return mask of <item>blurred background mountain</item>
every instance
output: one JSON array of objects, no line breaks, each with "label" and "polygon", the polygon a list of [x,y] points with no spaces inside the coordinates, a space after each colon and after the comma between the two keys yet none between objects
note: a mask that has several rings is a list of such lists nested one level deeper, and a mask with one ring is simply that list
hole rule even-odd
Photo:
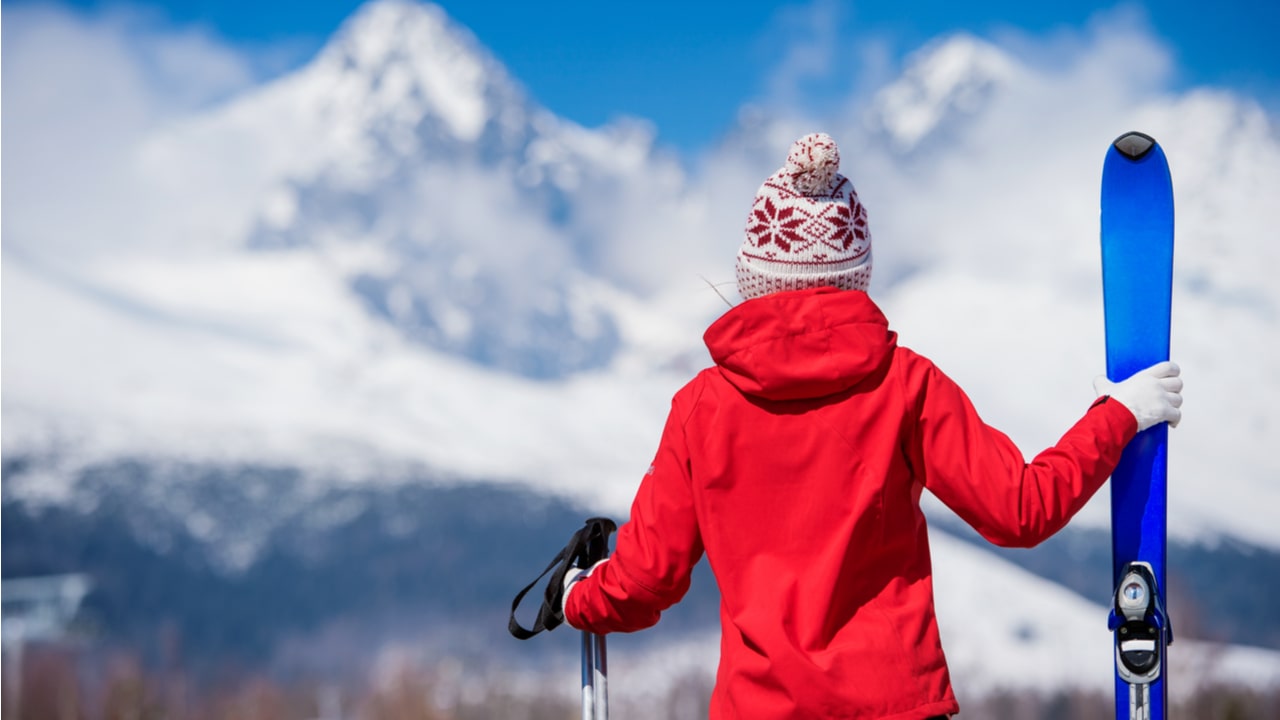
[{"label": "blurred background mountain", "polygon": [[[1276,349],[1279,294],[1274,282],[1280,150],[1270,112],[1244,94],[1212,88],[1170,90],[1168,50],[1118,13],[1044,51],[959,33],[936,38],[841,105],[763,104],[746,107],[714,146],[692,157],[663,144],[651,123],[626,117],[588,129],[542,107],[472,33],[433,4],[380,0],[362,6],[312,58],[287,72],[166,113],[139,99],[87,117],[68,112],[68,93],[94,72],[45,62],[52,41],[125,40],[42,6],[6,8],[3,293],[3,578],[82,573],[92,581],[71,629],[90,666],[105,669],[119,652],[138,660],[139,673],[178,668],[201,687],[238,673],[339,685],[401,656],[435,669],[433,693],[464,692],[461,677],[496,678],[533,708],[548,677],[564,678],[571,707],[576,646],[561,633],[520,644],[504,634],[509,602],[589,514],[622,518],[654,449],[671,394],[708,361],[699,334],[734,297],[731,262],[752,193],[804,131],[830,131],[870,212],[877,264],[872,292],[907,345],[928,354],[969,391],[983,415],[1032,454],[1050,443],[1087,407],[1103,355],[1097,252],[1097,181],[1107,141],[1132,128],[1157,136],[1172,161],[1178,208],[1174,350],[1188,380],[1187,416],[1171,443],[1170,596],[1177,638],[1174,688],[1233,684],[1264,695],[1280,686],[1280,619],[1268,599],[1280,585],[1280,534],[1271,518],[1280,503],[1280,461],[1269,449],[1280,385],[1256,364]],[[1034,551],[999,551],[984,544],[932,502],[940,619],[958,685],[973,702],[996,703],[1006,692],[1107,694],[1112,673],[1105,610],[1111,590],[1105,490],[1065,532]],[[616,692],[698,709],[717,656],[715,580],[702,568],[691,595],[654,630],[615,642]],[[177,75],[181,58],[160,54],[159,67]],[[129,86],[99,82],[128,99]]]}]

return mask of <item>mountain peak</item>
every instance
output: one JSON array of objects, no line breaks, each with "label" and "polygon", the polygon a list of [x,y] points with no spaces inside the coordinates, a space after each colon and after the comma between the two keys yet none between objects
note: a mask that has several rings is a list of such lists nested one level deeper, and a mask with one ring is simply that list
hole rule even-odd
[{"label": "mountain peak", "polygon": [[1018,73],[1016,63],[1003,51],[991,44],[967,34],[956,34],[919,51],[908,58],[907,65],[900,79],[881,90],[876,96],[874,116],[899,150],[911,150],[951,118],[976,114],[995,90],[1009,82]]},{"label": "mountain peak", "polygon": [[393,117],[412,123],[428,113],[438,116],[458,140],[475,141],[482,134],[493,113],[494,97],[515,98],[521,94],[502,66],[480,44],[466,28],[453,22],[441,7],[412,0],[376,0],[363,6],[344,26],[316,60],[316,68],[338,79],[333,83],[334,100],[352,108],[362,108],[363,115]]}]

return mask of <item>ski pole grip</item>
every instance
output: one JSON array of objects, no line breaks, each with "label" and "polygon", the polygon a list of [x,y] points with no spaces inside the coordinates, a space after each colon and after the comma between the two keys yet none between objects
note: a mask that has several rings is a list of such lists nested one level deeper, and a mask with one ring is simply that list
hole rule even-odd
[{"label": "ski pole grip", "polygon": [[583,563],[581,567],[588,568],[609,555],[609,537],[617,528],[615,523],[607,518],[592,518],[586,522],[586,535],[584,545],[584,554],[582,558]]},{"label": "ski pole grip", "polygon": [[[564,622],[561,606],[564,590],[563,585],[564,577],[571,567],[587,568],[608,555],[608,538],[618,527],[610,518],[595,517],[587,520],[582,528],[578,529],[564,548],[559,551],[543,571],[517,594],[512,604],[508,625],[510,635],[522,640],[528,639],[545,630],[550,631]],[[539,611],[532,627],[526,629],[516,618],[516,610],[523,599],[548,572],[550,574]]]}]

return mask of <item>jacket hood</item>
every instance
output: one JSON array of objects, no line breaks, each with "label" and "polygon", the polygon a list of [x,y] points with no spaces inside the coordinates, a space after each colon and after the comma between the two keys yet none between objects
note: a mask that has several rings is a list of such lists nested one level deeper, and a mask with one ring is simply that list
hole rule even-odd
[{"label": "jacket hood", "polygon": [[866,293],[828,287],[770,294],[741,303],[710,325],[703,338],[715,363],[726,379],[743,393],[769,400],[792,400],[822,397],[849,389],[876,371],[889,357],[896,344],[896,334],[888,329],[888,320]]}]

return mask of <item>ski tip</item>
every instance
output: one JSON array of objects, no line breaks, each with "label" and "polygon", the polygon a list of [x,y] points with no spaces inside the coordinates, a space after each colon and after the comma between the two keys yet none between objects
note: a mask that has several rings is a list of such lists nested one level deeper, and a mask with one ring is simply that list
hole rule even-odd
[{"label": "ski tip", "polygon": [[1114,141],[1113,146],[1122,154],[1131,160],[1139,160],[1145,155],[1156,145],[1156,141],[1148,135],[1137,131],[1127,133]]}]

